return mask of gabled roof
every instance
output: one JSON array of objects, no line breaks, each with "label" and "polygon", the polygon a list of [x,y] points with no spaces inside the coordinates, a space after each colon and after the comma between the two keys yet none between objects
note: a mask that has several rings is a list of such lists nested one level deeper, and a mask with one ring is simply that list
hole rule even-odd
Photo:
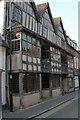
[{"label": "gabled roof", "polygon": [[45,3],[36,5],[37,10],[40,14],[41,11],[41,14],[43,10],[44,12],[47,7],[49,3],[47,2]]},{"label": "gabled roof", "polygon": [[[51,22],[53,26],[54,27],[54,23],[51,11],[50,7],[48,2],[45,3],[36,5],[37,10],[39,15],[40,15],[40,17],[41,19],[44,13],[45,13],[46,9],[48,9],[49,17],[50,15]],[[55,29],[56,28],[54,28],[54,29]]]},{"label": "gabled roof", "polygon": [[[34,0],[32,0],[30,3],[32,7],[37,20],[39,21],[39,17],[38,13]],[[12,4],[16,4],[15,1],[12,1]],[[18,6],[18,5],[17,4],[17,6]]]},{"label": "gabled roof", "polygon": [[61,18],[62,17],[58,17],[53,19],[55,24],[58,25],[60,24]]},{"label": "gabled roof", "polygon": [[62,21],[61,17],[55,17],[57,18],[53,18],[54,25],[56,30],[57,30],[57,28],[61,23],[61,26],[63,30],[63,32],[66,38],[65,32]]},{"label": "gabled roof", "polygon": [[29,3],[31,4],[35,14],[37,20],[39,21],[40,17],[39,19],[39,15],[34,1]]}]

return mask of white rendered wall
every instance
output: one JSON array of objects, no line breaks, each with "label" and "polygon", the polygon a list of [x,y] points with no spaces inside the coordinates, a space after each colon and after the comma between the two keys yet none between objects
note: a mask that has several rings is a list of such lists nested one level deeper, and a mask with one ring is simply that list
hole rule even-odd
[{"label": "white rendered wall", "polygon": [[5,77],[5,61],[6,53],[6,49],[5,48],[0,46],[0,63],[1,77],[1,83],[2,97],[2,105],[5,105],[6,103],[6,95],[5,82],[6,78]]}]

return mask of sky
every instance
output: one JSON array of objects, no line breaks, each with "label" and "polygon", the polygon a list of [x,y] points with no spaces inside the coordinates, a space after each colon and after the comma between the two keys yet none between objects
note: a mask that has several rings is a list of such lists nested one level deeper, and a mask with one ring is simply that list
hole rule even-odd
[{"label": "sky", "polygon": [[35,4],[46,3],[44,2],[49,2],[49,4],[53,18],[57,17],[61,17],[62,19],[63,24],[65,31],[66,29],[66,34],[73,40],[75,40],[78,44],[78,1],[80,0],[34,0],[35,2]]},{"label": "sky", "polygon": [[[73,40],[75,40],[78,44],[78,1],[80,0],[34,0],[35,4],[46,3],[44,2],[49,2],[49,4],[53,18],[57,17],[61,17],[62,19],[63,24],[65,31],[66,29],[66,34]],[[2,4],[0,1],[0,17],[1,15],[0,20],[0,29],[2,25],[1,20],[2,22],[4,18],[3,17],[3,13],[2,15],[3,11],[2,13],[3,7],[1,4]]]},{"label": "sky", "polygon": [[3,23],[4,17],[3,19],[4,13],[4,2],[2,1],[0,1],[0,33],[2,34],[3,27]]}]

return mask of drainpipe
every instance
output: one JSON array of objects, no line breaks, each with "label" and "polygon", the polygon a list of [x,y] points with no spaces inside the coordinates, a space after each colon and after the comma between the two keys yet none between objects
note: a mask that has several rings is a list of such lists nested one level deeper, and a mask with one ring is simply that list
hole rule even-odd
[{"label": "drainpipe", "polygon": [[[10,28],[10,77],[9,75],[10,79],[9,77],[10,81],[12,81],[12,61],[11,54],[12,50],[11,45],[11,18],[12,20],[11,15],[11,0],[10,1],[10,5],[9,3],[10,7],[10,22],[9,20]],[[13,112],[13,91],[10,91],[10,112]]]},{"label": "drainpipe", "polygon": [[[8,51],[6,47],[5,61],[5,82],[6,96],[6,110],[9,106],[8,101],[8,64],[7,66],[8,62]],[[7,24],[5,20],[7,20],[7,4],[6,0],[4,0],[4,31],[5,41],[7,44],[6,33],[6,26]]]}]

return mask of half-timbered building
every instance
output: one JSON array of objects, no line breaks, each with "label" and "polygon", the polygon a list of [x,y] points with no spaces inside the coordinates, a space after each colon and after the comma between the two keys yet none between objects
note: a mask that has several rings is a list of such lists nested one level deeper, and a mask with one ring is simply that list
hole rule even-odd
[{"label": "half-timbered building", "polygon": [[[11,4],[11,7],[9,2],[6,3],[6,25],[5,23],[6,31],[6,42],[7,40],[8,44],[10,47],[8,50],[8,62],[7,60],[8,68],[8,87],[8,91],[7,91],[9,95],[12,94],[13,100],[13,107],[15,108],[26,107],[37,103],[41,101],[42,98],[56,97],[74,90],[73,88],[73,84],[70,82],[73,81],[73,56],[67,48],[66,37],[65,31],[63,25],[61,17],[55,18],[52,15],[50,8],[49,3],[46,3],[37,5],[36,6],[34,2],[14,2],[14,0]],[[10,104],[10,98],[8,95],[8,101]],[[71,86],[71,88],[68,87]]]}]

